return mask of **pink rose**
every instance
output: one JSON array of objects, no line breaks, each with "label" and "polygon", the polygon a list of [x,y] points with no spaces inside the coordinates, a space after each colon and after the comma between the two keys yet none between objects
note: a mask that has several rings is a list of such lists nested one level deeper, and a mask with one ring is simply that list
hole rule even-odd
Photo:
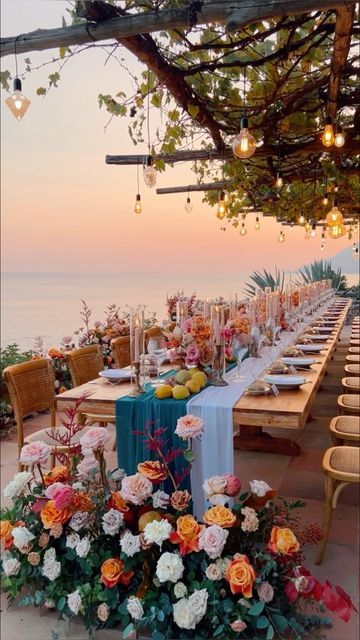
[{"label": "pink rose", "polygon": [[267,581],[263,581],[257,588],[257,590],[260,600],[264,601],[266,603],[270,602],[273,599],[274,595],[274,590],[271,584]]},{"label": "pink rose", "polygon": [[124,477],[122,481],[121,492],[122,497],[126,502],[130,502],[137,505],[143,504],[145,500],[151,496],[153,488],[151,481],[140,473],[136,473],[135,475],[129,476]]},{"label": "pink rose", "polygon": [[225,477],[227,481],[227,485],[225,491],[226,494],[231,497],[236,497],[239,493],[241,489],[241,483],[240,479],[236,476],[231,474],[225,473],[224,476]]},{"label": "pink rose", "polygon": [[194,344],[189,345],[186,350],[185,361],[187,365],[191,365],[197,363],[200,356],[200,351],[198,346],[194,343]]},{"label": "pink rose", "polygon": [[182,417],[178,419],[176,428],[175,433],[181,438],[185,440],[189,438],[194,438],[198,436],[203,433],[204,429],[204,424],[202,419],[190,414]]},{"label": "pink rose", "polygon": [[61,511],[69,505],[74,494],[73,488],[69,485],[64,485],[61,487],[57,487],[53,493],[53,497],[54,505],[55,509]]},{"label": "pink rose", "polygon": [[227,486],[227,479],[224,474],[223,476],[214,476],[205,480],[204,485],[203,483],[203,488],[208,498],[213,494],[224,494]]},{"label": "pink rose", "polygon": [[54,493],[56,490],[61,488],[65,486],[64,483],[60,482],[54,482],[54,483],[48,486],[45,490],[45,496],[50,499],[52,500],[53,498]]},{"label": "pink rose", "polygon": [[87,478],[90,474],[90,473],[99,471],[99,463],[93,455],[86,455],[83,459],[77,466],[77,473],[80,478],[83,479]]},{"label": "pink rose", "polygon": [[32,466],[36,464],[46,464],[50,451],[49,446],[42,441],[35,441],[30,443],[23,446],[20,455],[20,462],[27,466]]},{"label": "pink rose", "polygon": [[199,549],[203,549],[211,559],[215,559],[220,557],[224,548],[229,532],[225,529],[217,525],[212,525],[201,530],[199,538]]},{"label": "pink rose", "polygon": [[231,629],[236,632],[239,633],[246,629],[247,627],[246,623],[239,619],[230,624]]},{"label": "pink rose", "polygon": [[80,438],[80,442],[82,450],[85,455],[88,450],[95,451],[103,449],[106,443],[111,439],[111,435],[107,429],[102,427],[92,427]]}]

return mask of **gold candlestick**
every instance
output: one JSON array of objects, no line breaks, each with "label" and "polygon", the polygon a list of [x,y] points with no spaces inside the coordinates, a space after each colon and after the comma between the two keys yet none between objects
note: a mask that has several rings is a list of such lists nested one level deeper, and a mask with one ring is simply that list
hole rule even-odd
[{"label": "gold candlestick", "polygon": [[133,364],[135,372],[135,384],[133,388],[129,394],[128,393],[129,397],[138,397],[146,392],[144,390],[141,386],[140,383],[140,362],[133,362]]}]

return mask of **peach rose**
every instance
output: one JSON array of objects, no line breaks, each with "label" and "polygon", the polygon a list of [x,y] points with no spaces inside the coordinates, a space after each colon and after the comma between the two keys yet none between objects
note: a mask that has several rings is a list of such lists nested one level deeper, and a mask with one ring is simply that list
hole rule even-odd
[{"label": "peach rose", "polygon": [[45,529],[51,529],[54,525],[59,524],[64,524],[71,516],[71,511],[68,507],[61,510],[57,510],[54,505],[54,500],[48,500],[46,504],[40,512],[40,516],[43,523]]},{"label": "peach rose", "polygon": [[152,484],[150,480],[140,473],[136,473],[136,474],[124,477],[122,481],[121,491],[123,498],[127,501],[132,503],[136,505],[140,505],[144,503],[147,498],[149,498],[152,493],[153,488]]},{"label": "peach rose", "polygon": [[154,483],[162,482],[166,480],[168,475],[167,471],[164,465],[159,461],[147,461],[138,464],[137,468],[138,472],[150,480]]},{"label": "peach rose", "polygon": [[65,482],[69,480],[69,472],[67,467],[63,465],[55,466],[52,470],[45,474],[44,475],[44,481],[46,486],[50,486],[52,484],[56,482]]},{"label": "peach rose", "polygon": [[30,443],[23,446],[20,455],[20,462],[27,466],[32,466],[36,464],[46,464],[50,451],[49,446],[44,442],[39,440]]},{"label": "peach rose", "polygon": [[203,525],[199,525],[195,518],[191,515],[186,515],[178,518],[176,525],[177,527],[176,531],[169,536],[172,543],[179,543],[180,554],[184,555],[193,551],[198,551],[199,549],[198,542],[200,533],[204,527]]},{"label": "peach rose", "polygon": [[252,586],[255,579],[255,572],[246,555],[237,554],[236,558],[230,564],[226,572],[225,579],[229,582],[231,591],[234,594],[240,593],[248,598],[252,598]]},{"label": "peach rose", "polygon": [[172,493],[170,497],[170,503],[173,508],[178,511],[182,511],[186,509],[191,499],[190,493],[186,490],[179,490]]},{"label": "peach rose", "polygon": [[3,545],[5,549],[9,549],[11,546],[13,542],[12,531],[15,525],[12,525],[10,521],[8,520],[4,520],[0,521],[0,541],[2,545]]},{"label": "peach rose", "polygon": [[239,633],[246,629],[247,627],[246,623],[243,621],[239,619],[238,619],[231,623],[230,625],[231,629],[237,633]]},{"label": "peach rose", "polygon": [[202,419],[193,415],[189,414],[181,417],[178,419],[176,428],[175,433],[181,438],[185,440],[189,438],[196,438],[204,432],[204,423]]},{"label": "peach rose", "polygon": [[275,525],[272,529],[270,539],[268,546],[269,550],[274,553],[280,553],[290,555],[298,551],[300,547],[299,543],[294,534],[289,528],[280,528]]},{"label": "peach rose", "polygon": [[125,572],[123,567],[125,566],[123,561],[117,558],[109,558],[103,562],[100,569],[101,573],[100,581],[108,588],[112,588],[119,583],[127,586],[130,582],[135,572],[131,571]]},{"label": "peach rose", "polygon": [[80,438],[80,442],[83,454],[85,455],[87,451],[91,450],[92,451],[103,450],[105,446],[111,439],[111,434],[106,428],[102,427],[92,427]]},{"label": "peach rose", "polygon": [[77,491],[79,492],[74,493],[71,500],[70,507],[72,512],[80,511],[85,512],[90,512],[94,509],[95,505],[92,500],[90,496],[86,493],[81,491]]},{"label": "peach rose", "polygon": [[230,509],[226,507],[218,505],[211,508],[204,514],[203,519],[208,525],[212,525],[216,524],[224,528],[229,528],[233,526],[236,521],[236,517]]},{"label": "peach rose", "polygon": [[129,507],[127,505],[120,492],[111,492],[107,505],[110,510],[112,508],[123,513],[129,511]]}]

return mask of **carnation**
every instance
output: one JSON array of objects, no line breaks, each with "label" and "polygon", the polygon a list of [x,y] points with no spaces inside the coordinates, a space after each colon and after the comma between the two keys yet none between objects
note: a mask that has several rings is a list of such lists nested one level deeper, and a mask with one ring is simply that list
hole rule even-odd
[{"label": "carnation", "polygon": [[108,606],[106,603],[102,603],[98,606],[97,611],[97,618],[102,622],[106,622],[109,616],[110,611]]},{"label": "carnation", "polygon": [[21,567],[21,564],[17,558],[15,558],[11,557],[3,561],[3,570],[6,576],[9,576],[7,577],[18,575],[19,572]]},{"label": "carnation", "polygon": [[215,559],[220,557],[224,548],[227,538],[229,534],[228,531],[218,525],[212,525],[202,530],[199,537],[199,549],[203,549],[211,559]]},{"label": "carnation", "polygon": [[250,485],[251,493],[259,497],[263,497],[265,496],[267,492],[272,490],[271,488],[265,481],[261,480],[252,480],[251,482],[250,480]]},{"label": "carnation", "polygon": [[174,553],[164,552],[160,557],[157,563],[156,574],[161,583],[168,581],[175,583],[182,578],[184,570],[183,562],[181,558],[178,554]]},{"label": "carnation", "polygon": [[160,521],[155,520],[147,524],[144,529],[144,537],[146,542],[151,543],[155,543],[161,548],[163,542],[168,539],[172,530],[171,524],[166,520],[164,519]]},{"label": "carnation", "polygon": [[196,623],[196,619],[194,613],[190,610],[189,606],[189,602],[187,598],[183,598],[173,605],[173,613],[174,621],[179,628],[189,629],[195,629]]},{"label": "carnation", "polygon": [[102,516],[102,524],[103,530],[106,535],[111,535],[111,536],[115,535],[119,533],[120,528],[124,521],[124,517],[122,513],[112,508]]},{"label": "carnation", "polygon": [[24,472],[19,472],[15,475],[13,479],[5,488],[3,492],[4,496],[12,499],[21,495],[24,493],[32,477],[32,472],[22,471]]},{"label": "carnation", "polygon": [[106,428],[102,427],[91,427],[80,439],[80,443],[83,453],[86,457],[88,451],[95,451],[104,449],[105,444],[107,444],[111,439],[111,434]]},{"label": "carnation", "polygon": [[66,547],[67,547],[71,549],[75,549],[77,545],[80,541],[80,537],[78,534],[78,533],[73,532],[67,536],[66,541]]},{"label": "carnation", "polygon": [[77,590],[67,595],[67,603],[69,608],[73,614],[77,615],[81,609],[82,603],[80,592]]},{"label": "carnation", "polygon": [[267,581],[263,581],[258,587],[257,590],[259,597],[259,599],[266,603],[271,602],[274,596],[274,590],[271,584]]},{"label": "carnation", "polygon": [[218,565],[214,563],[211,563],[206,569],[205,574],[208,579],[212,581],[217,581],[221,579],[222,577],[222,573]]},{"label": "carnation", "polygon": [[208,594],[207,589],[202,589],[200,590],[195,590],[193,594],[189,598],[188,602],[190,611],[194,614],[195,618],[196,624],[199,623],[204,616],[207,610],[207,606]]},{"label": "carnation", "polygon": [[49,446],[42,441],[35,441],[30,443],[23,446],[20,455],[20,462],[26,466],[32,466],[36,464],[46,464],[50,451]]},{"label": "carnation", "polygon": [[153,506],[155,509],[160,508],[166,508],[168,505],[170,497],[169,496],[166,492],[159,490],[152,494],[152,500]]},{"label": "carnation", "polygon": [[136,597],[130,597],[127,602],[127,610],[130,615],[135,621],[140,621],[144,614],[144,611],[140,600]]},{"label": "carnation", "polygon": [[153,488],[151,481],[140,473],[135,474],[130,476],[126,476],[122,481],[121,493],[124,500],[132,503],[136,505],[140,505],[144,503],[145,500],[151,496]]},{"label": "carnation", "polygon": [[140,551],[141,547],[140,536],[135,536],[129,531],[125,531],[121,538],[120,543],[121,549],[123,553],[129,557],[133,557],[137,553]]},{"label": "carnation", "polygon": [[90,550],[91,544],[89,538],[86,536],[80,540],[76,545],[75,549],[78,556],[82,558],[87,557],[88,554]]},{"label": "carnation", "polygon": [[224,577],[231,562],[229,558],[218,558],[215,563],[216,565],[219,569],[221,571],[222,577]]},{"label": "carnation", "polygon": [[245,516],[245,519],[241,523],[241,527],[242,531],[247,532],[256,532],[259,526],[259,521],[256,514],[255,510],[249,507],[245,507],[241,509],[241,514]]},{"label": "carnation", "polygon": [[175,432],[179,437],[185,440],[189,438],[194,438],[200,435],[204,432],[204,423],[202,419],[193,415],[189,414],[190,415],[183,416],[178,419],[176,428]]},{"label": "carnation", "polygon": [[14,527],[12,531],[13,541],[14,546],[20,550],[27,547],[30,541],[31,541],[36,537],[25,527]]},{"label": "carnation", "polygon": [[183,582],[179,581],[174,586],[174,596],[179,599],[184,597],[186,596],[188,591],[186,586]]}]

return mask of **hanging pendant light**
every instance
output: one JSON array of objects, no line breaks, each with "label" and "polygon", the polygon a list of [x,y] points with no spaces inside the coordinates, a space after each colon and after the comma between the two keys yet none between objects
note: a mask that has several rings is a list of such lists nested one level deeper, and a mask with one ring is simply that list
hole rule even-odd
[{"label": "hanging pendant light", "polygon": [[227,208],[225,200],[225,193],[223,189],[220,193],[218,206],[217,215],[218,219],[222,220],[226,217],[227,213]]},{"label": "hanging pendant light", "polygon": [[21,80],[16,76],[13,83],[13,93],[4,101],[12,113],[19,122],[26,112],[31,103],[22,93],[22,85]]},{"label": "hanging pendant light", "polygon": [[345,143],[345,137],[341,126],[339,125],[337,125],[335,134],[334,139],[334,145],[339,148],[341,148]]},{"label": "hanging pendant light", "polygon": [[143,178],[145,183],[147,187],[152,188],[155,186],[157,177],[157,173],[155,168],[153,165],[153,160],[151,155],[148,155],[145,160],[143,168]]},{"label": "hanging pendant light", "polygon": [[140,214],[142,211],[141,197],[140,193],[139,182],[139,166],[137,163],[137,191],[134,209],[134,211],[136,214]]},{"label": "hanging pendant light", "polygon": [[280,134],[280,130],[279,128],[278,145],[278,165],[277,174],[275,182],[275,187],[280,190],[283,186],[283,179],[281,167],[281,160],[280,141],[281,143]]},{"label": "hanging pendant light", "polygon": [[241,226],[240,233],[241,236],[245,236],[247,234],[247,230],[245,226],[245,224],[246,214],[242,214],[242,222]]},{"label": "hanging pendant light", "polygon": [[348,239],[351,240],[353,236],[353,229],[351,223],[350,226],[348,230]]},{"label": "hanging pendant light", "polygon": [[294,229],[294,223],[295,222],[291,221],[290,226],[290,230],[293,231]]},{"label": "hanging pendant light", "polygon": [[240,123],[240,133],[233,139],[232,146],[233,152],[235,156],[241,159],[246,159],[250,157],[255,153],[256,149],[256,141],[248,129],[248,120],[246,116],[246,88],[245,84],[246,80],[246,67],[244,70],[244,111],[243,116]]},{"label": "hanging pendant light", "polygon": [[317,227],[316,223],[313,223],[311,227],[310,237],[313,238],[315,238],[317,234]]},{"label": "hanging pendant light", "polygon": [[323,145],[327,147],[333,146],[334,142],[334,132],[333,127],[332,120],[331,116],[327,116],[326,118],[324,130],[321,139]]},{"label": "hanging pendant light", "polygon": [[326,225],[329,226],[339,225],[343,224],[343,216],[337,205],[337,199],[335,198],[333,207],[332,208],[329,212],[326,217]]},{"label": "hanging pendant light", "polygon": [[279,243],[281,243],[285,242],[285,235],[282,229],[281,229],[280,233],[277,239]]},{"label": "hanging pendant light", "polygon": [[191,202],[189,194],[189,189],[188,192],[186,202],[184,206],[185,211],[189,214],[190,214],[193,209],[193,205]]},{"label": "hanging pendant light", "polygon": [[359,254],[359,249],[360,248],[356,247],[353,253],[353,258],[356,260],[358,260]]},{"label": "hanging pendant light", "polygon": [[256,216],[255,227],[254,227],[256,231],[260,230],[260,223],[259,216]]}]

